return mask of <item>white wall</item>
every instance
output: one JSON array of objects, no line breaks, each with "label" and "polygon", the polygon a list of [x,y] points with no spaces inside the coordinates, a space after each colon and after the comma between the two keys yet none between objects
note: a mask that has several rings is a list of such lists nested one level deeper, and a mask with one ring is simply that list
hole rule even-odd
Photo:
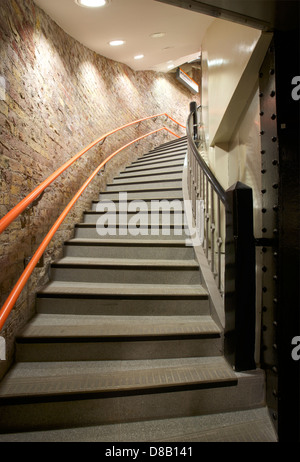
[{"label": "white wall", "polygon": [[[202,96],[203,118],[207,151],[206,156],[210,167],[225,190],[238,181],[242,182],[252,188],[253,194],[254,216],[254,237],[261,237],[261,211],[262,207],[261,198],[261,170],[260,137],[259,94],[258,88],[259,70],[273,35],[233,23],[216,19],[209,28],[204,38],[202,46]],[[260,327],[261,301],[257,295],[256,355],[256,362],[259,363]],[[261,280],[257,272],[257,294],[261,294],[260,288]],[[257,253],[257,264],[261,256]]]},{"label": "white wall", "polygon": [[218,129],[227,107],[233,95],[260,36],[262,32],[238,24],[220,20],[215,20],[209,28],[204,38],[202,45],[202,52],[204,87],[203,101],[209,102],[209,113],[208,128],[209,140],[211,144]]}]

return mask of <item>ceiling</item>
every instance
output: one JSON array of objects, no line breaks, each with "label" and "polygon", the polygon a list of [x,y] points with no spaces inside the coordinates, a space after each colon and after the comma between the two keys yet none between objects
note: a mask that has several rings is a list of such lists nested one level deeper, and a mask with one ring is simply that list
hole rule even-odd
[{"label": "ceiling", "polygon": [[[74,0],[33,0],[42,9],[68,34],[87,47],[101,55],[127,65],[134,70],[151,70],[159,72],[169,72],[171,65],[175,68],[191,61],[199,60],[202,40],[208,27],[215,19],[209,16],[152,0],[109,0],[108,5],[100,8],[83,8],[78,6]],[[107,42],[118,39],[125,39],[125,44],[119,47],[111,47]],[[154,38],[150,35],[162,32],[164,37]],[[134,56],[144,54],[144,59],[135,60]]]}]

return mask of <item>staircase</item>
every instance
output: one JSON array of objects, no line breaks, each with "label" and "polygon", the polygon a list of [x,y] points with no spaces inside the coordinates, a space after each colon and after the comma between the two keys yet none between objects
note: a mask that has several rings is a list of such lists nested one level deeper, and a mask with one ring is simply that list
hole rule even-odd
[{"label": "staircase", "polygon": [[[264,405],[264,380],[261,372],[235,373],[223,357],[223,333],[219,323],[212,318],[208,292],[205,288],[193,247],[186,245],[186,238],[183,207],[182,175],[186,151],[186,137],[156,148],[126,168],[100,196],[100,202],[93,202],[91,210],[85,213],[83,222],[75,226],[74,238],[65,243],[63,258],[52,264],[50,283],[37,294],[37,313],[16,339],[16,363],[0,384],[0,441],[233,441],[275,441],[276,437]],[[106,220],[106,235],[99,236],[99,223]],[[170,211],[170,201],[179,206]],[[164,220],[171,215],[171,226]],[[139,200],[140,209],[136,209]]]}]

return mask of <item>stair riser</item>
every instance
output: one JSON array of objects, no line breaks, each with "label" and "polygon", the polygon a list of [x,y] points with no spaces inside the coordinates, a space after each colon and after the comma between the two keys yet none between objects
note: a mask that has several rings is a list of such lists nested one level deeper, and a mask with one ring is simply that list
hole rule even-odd
[{"label": "stair riser", "polygon": [[181,173],[175,173],[173,174],[163,174],[143,175],[143,176],[130,179],[126,179],[122,177],[118,177],[113,180],[113,185],[118,185],[119,183],[124,184],[129,184],[133,183],[138,184],[139,182],[142,186],[145,182],[163,181],[168,180],[174,180],[181,181],[182,177]]},{"label": "stair riser", "polygon": [[181,143],[176,146],[167,146],[169,145],[164,146],[160,146],[154,149],[143,155],[143,157],[145,157],[155,155],[159,155],[163,153],[170,153],[170,152],[174,153],[183,152],[185,153],[187,149],[187,143],[186,141],[182,143]]},{"label": "stair riser", "polygon": [[[178,199],[183,200],[183,194],[181,189],[175,189],[171,188],[167,188],[159,190],[154,190],[137,192],[127,192],[127,199],[131,201],[137,200],[139,199],[162,200],[162,196],[166,200]],[[101,193],[99,196],[99,200],[105,200],[116,201],[120,200],[118,192],[109,192],[105,193]]]},{"label": "stair riser", "polygon": [[132,163],[132,164],[136,164],[138,162],[145,160],[158,159],[156,160],[169,158],[171,159],[175,159],[178,157],[184,157],[186,154],[186,149],[180,148],[175,151],[171,151],[170,149],[162,149],[158,151],[145,154]]},{"label": "stair riser", "polygon": [[173,155],[173,156],[186,154],[187,149],[187,145],[180,145],[176,146],[170,147],[166,146],[160,146],[144,154],[136,160],[133,161],[135,162],[145,158],[149,156],[158,155],[158,156],[163,155]]},{"label": "stair riser", "polygon": [[187,260],[194,259],[194,251],[192,247],[162,247],[158,245],[156,246],[120,246],[104,245],[100,246],[86,245],[64,245],[64,256],[72,257],[117,258],[140,259],[154,259],[152,260],[161,259],[169,260],[178,259]]},{"label": "stair riser", "polygon": [[170,155],[166,156],[156,156],[148,158],[144,158],[144,157],[132,163],[127,169],[142,166],[150,166],[154,164],[158,163],[162,165],[165,163],[174,163],[183,162],[185,158],[185,154],[181,154],[183,155],[178,155],[174,156]]},{"label": "stair riser", "polygon": [[168,174],[169,172],[178,174],[182,174],[182,165],[179,165],[172,168],[168,167],[168,166],[164,168],[146,169],[139,171],[126,172],[126,171],[120,173],[120,174],[117,178],[123,179],[138,178],[161,174]]},{"label": "stair riser", "polygon": [[157,198],[153,200],[149,199],[131,200],[128,199],[128,194],[122,193],[118,195],[117,200],[104,199],[100,202],[93,202],[91,211],[106,212],[112,212],[133,213],[133,215],[139,214],[141,210],[144,214],[145,212],[150,213],[155,212],[155,216],[158,212],[165,213],[172,213],[174,210],[176,213],[184,211],[184,202],[182,197],[175,199],[171,197],[169,201],[166,199],[157,199]]},{"label": "stair riser", "polygon": [[77,427],[128,422],[213,414],[224,412],[231,412],[262,407],[265,401],[263,380],[250,381],[244,379],[239,381],[238,386],[232,386],[194,390],[176,391],[168,391],[164,393],[152,394],[139,394],[135,396],[101,397],[90,397],[90,399],[68,401],[36,403],[14,406],[4,406],[0,408],[0,431],[5,432],[30,431],[61,427]]},{"label": "stair riser", "polygon": [[106,189],[107,192],[115,192],[131,190],[132,191],[141,191],[141,189],[151,189],[156,190],[162,188],[182,188],[182,181],[176,181],[153,182],[147,183],[145,182],[141,184],[119,185],[108,185]]},{"label": "stair riser", "polygon": [[138,171],[145,171],[149,170],[167,168],[171,170],[175,169],[176,167],[180,167],[182,172],[182,167],[184,163],[184,159],[180,160],[176,160],[160,162],[154,162],[132,166],[127,167],[124,171],[126,173],[132,173]]},{"label": "stair riser", "polygon": [[116,217],[111,213],[105,212],[102,213],[100,212],[96,214],[94,213],[88,213],[84,214],[84,218],[83,223],[96,224],[98,220],[100,220],[100,224],[111,219],[115,219],[117,224],[129,224],[134,217],[140,218],[141,223],[145,224],[162,225],[162,224],[166,226],[181,225],[185,223],[185,217],[183,212],[174,214],[167,211],[164,213],[151,213],[151,211],[148,213],[134,212],[136,213],[116,213]]},{"label": "stair riser", "polygon": [[217,356],[222,354],[222,343],[220,338],[207,338],[209,339],[198,338],[184,339],[178,336],[178,338],[170,340],[159,340],[155,339],[135,341],[124,339],[96,342],[92,340],[80,342],[76,341],[72,342],[64,341],[57,339],[57,343],[53,342],[47,343],[16,343],[16,355],[17,361],[27,362],[54,361],[87,361],[110,360],[134,360],[199,357],[204,356]]},{"label": "stair riser", "polygon": [[81,298],[68,298],[67,294],[65,298],[47,298],[37,297],[37,313],[60,314],[93,315],[103,315],[122,316],[126,315],[133,316],[177,316],[209,315],[210,312],[208,299],[169,299],[171,300],[146,298],[144,299],[122,299],[122,297],[108,298],[84,298],[81,293]]},{"label": "stair riser", "polygon": [[72,268],[65,267],[55,268],[52,267],[51,272],[51,280],[60,281],[86,282],[95,283],[99,282],[104,283],[153,284],[200,284],[200,275],[199,271],[171,269],[172,267],[168,269],[158,269],[140,268],[134,269],[113,267],[109,268],[88,268],[84,267]]},{"label": "stair riser", "polygon": [[[100,228],[99,234],[95,226],[87,227],[82,227],[78,226],[75,230],[75,238],[99,239],[104,238],[114,239],[114,238],[118,239],[121,237],[128,239],[143,239],[148,238],[152,240],[183,240],[188,239],[188,236],[183,228],[172,229],[166,228],[165,230],[154,228],[156,229],[146,228],[141,229],[135,228],[123,228],[123,235],[119,228],[115,228],[111,227],[106,230]],[[101,235],[100,233],[104,232],[105,230],[106,234]]]}]

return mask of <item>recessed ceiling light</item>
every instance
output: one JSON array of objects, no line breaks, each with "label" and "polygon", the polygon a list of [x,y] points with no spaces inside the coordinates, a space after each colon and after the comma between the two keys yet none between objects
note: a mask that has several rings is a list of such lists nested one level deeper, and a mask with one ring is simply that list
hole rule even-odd
[{"label": "recessed ceiling light", "polygon": [[154,33],[149,36],[152,38],[160,38],[165,36],[165,33],[163,32],[156,32],[158,33]]},{"label": "recessed ceiling light", "polygon": [[110,41],[109,44],[111,46],[120,46],[126,43],[124,42],[126,41],[120,40],[112,40],[114,41]]},{"label": "recessed ceiling light", "polygon": [[166,67],[169,69],[172,69],[176,66],[174,64],[170,64]]},{"label": "recessed ceiling light", "polygon": [[108,0],[75,0],[75,4],[76,3],[80,6],[90,8],[97,8],[106,5]]},{"label": "recessed ceiling light", "polygon": [[134,59],[137,60],[144,58],[144,56],[145,55],[142,54],[134,56]]}]

